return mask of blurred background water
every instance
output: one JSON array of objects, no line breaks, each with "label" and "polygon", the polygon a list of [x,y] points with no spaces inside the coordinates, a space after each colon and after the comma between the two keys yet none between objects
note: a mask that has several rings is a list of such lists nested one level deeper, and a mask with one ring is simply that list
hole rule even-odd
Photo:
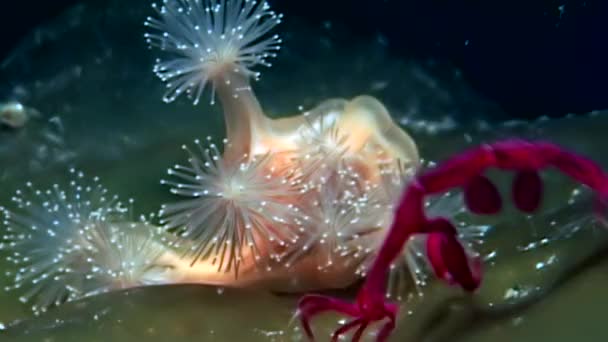
[{"label": "blurred background water", "polygon": [[[497,7],[471,2],[378,1],[290,2],[275,0],[271,5],[287,15],[279,30],[285,42],[279,57],[253,86],[268,114],[275,117],[296,114],[329,98],[371,94],[384,102],[395,119],[413,136],[426,160],[440,160],[475,143],[513,136],[550,139],[589,156],[607,168],[605,130],[608,124],[608,101],[605,92],[607,50],[600,37],[606,37],[605,2],[554,1]],[[0,102],[19,101],[35,113],[23,128],[0,128],[0,204],[7,204],[13,192],[29,179],[39,184],[65,183],[70,165],[99,176],[113,192],[136,199],[136,210],[141,213],[155,212],[170,196],[158,183],[168,167],[185,158],[180,145],[210,135],[222,139],[223,125],[219,108],[204,101],[196,107],[184,99],[169,105],[160,101],[164,87],[151,72],[155,56],[143,42],[143,21],[150,11],[149,0],[100,0],[66,4],[66,9],[41,10],[44,19],[27,18],[17,9],[24,24],[6,31],[0,63]],[[495,228],[483,248],[490,256],[482,289],[471,297],[440,284],[432,284],[422,297],[404,305],[394,341],[536,341],[547,338],[556,341],[604,341],[603,310],[607,303],[606,233],[591,222],[589,204],[583,200],[571,206],[566,200],[575,186],[556,174],[544,175],[549,193],[539,216],[525,218],[511,209],[498,217],[481,221]],[[297,324],[290,323],[298,296],[293,296],[196,286],[171,286],[112,293],[65,305],[35,318],[14,292],[0,292],[0,341],[128,341],[138,339],[160,341],[291,341],[303,338]],[[329,315],[315,321],[322,336],[331,332],[338,317]],[[557,231],[574,232],[546,244],[541,241]],[[499,183],[507,183],[510,177],[496,174]],[[338,294],[348,297],[356,288]],[[8,276],[0,284],[8,284]]]}]

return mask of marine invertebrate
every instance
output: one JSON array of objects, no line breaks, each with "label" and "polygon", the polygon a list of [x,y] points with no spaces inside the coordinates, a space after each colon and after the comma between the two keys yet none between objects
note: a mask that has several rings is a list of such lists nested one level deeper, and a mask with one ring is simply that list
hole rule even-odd
[{"label": "marine invertebrate", "polygon": [[34,312],[41,312],[54,305],[107,291],[155,283],[164,283],[163,267],[156,267],[156,260],[165,250],[155,238],[157,231],[149,228],[145,221],[135,222],[130,220],[130,204],[121,202],[117,196],[111,195],[99,182],[98,177],[88,181],[82,172],[71,169],[72,179],[66,189],[56,184],[45,190],[36,189],[32,183],[27,183],[25,189],[16,191],[12,199],[16,209],[0,208],[4,217],[2,223],[6,228],[4,249],[10,252],[7,259],[16,266],[13,285],[9,288],[26,291],[20,298],[24,302],[32,302]]},{"label": "marine invertebrate", "polygon": [[[423,289],[435,274],[434,270],[427,256],[426,250],[429,242],[428,234],[413,234],[405,244],[402,252],[391,264],[387,282],[386,297],[404,301],[410,294],[424,295]],[[448,219],[454,223],[455,232],[468,257],[472,259],[481,260],[486,255],[480,255],[478,251],[491,231],[491,226],[486,225],[472,224],[464,219],[461,214],[466,211],[463,196],[456,192],[447,192],[439,196],[433,196],[425,200],[425,211],[429,219],[443,218]],[[382,240],[371,248],[375,251],[366,265],[365,274],[368,272],[382,244]]]},{"label": "marine invertebrate", "polygon": [[[354,318],[334,332],[332,339],[336,340],[342,335],[354,329],[353,341],[359,340],[368,326],[375,322],[386,320],[376,336],[377,341],[386,341],[396,323],[397,305],[385,301],[385,278],[392,262],[400,252],[405,242],[414,234],[427,234],[426,254],[438,278],[471,292],[479,287],[481,280],[481,266],[478,261],[469,257],[456,235],[456,230],[450,221],[444,218],[429,219],[424,212],[424,197],[457,188],[463,188],[468,209],[481,214],[498,213],[502,204],[499,193],[491,182],[482,176],[486,170],[493,167],[504,170],[513,170],[518,175],[513,184],[513,197],[515,205],[525,213],[537,208],[542,197],[542,184],[536,174],[546,168],[553,167],[596,192],[596,213],[604,220],[608,203],[608,175],[596,164],[585,158],[564,150],[556,145],[544,142],[534,143],[518,140],[508,140],[478,147],[447,160],[436,168],[418,175],[409,183],[395,212],[395,218],[380,250],[354,303],[319,295],[308,295],[302,298],[298,305],[298,313],[305,331],[309,338],[314,338],[309,321],[314,315],[328,311],[335,311]],[[523,199],[521,193],[527,193],[530,197]]]},{"label": "marine invertebrate", "polygon": [[268,31],[281,22],[282,15],[273,12],[266,1],[248,0],[164,0],[162,5],[152,4],[160,18],[148,17],[145,24],[157,33],[146,33],[145,38],[150,45],[161,49],[171,55],[165,60],[158,59],[153,71],[159,78],[167,83],[167,92],[162,100],[172,103],[181,93],[186,93],[193,98],[194,104],[198,103],[207,83],[211,82],[213,104],[216,84],[224,82],[232,82],[231,76],[240,75],[244,78],[258,78],[260,74],[251,69],[257,65],[270,66],[268,59],[275,56],[280,47],[281,40],[278,35],[267,36]]},{"label": "marine invertebrate", "polygon": [[339,115],[335,112],[328,112],[322,111],[315,121],[310,120],[311,112],[306,112],[302,115],[306,123],[299,128],[299,139],[297,146],[296,154],[293,158],[299,168],[301,173],[306,176],[307,180],[312,186],[324,183],[335,174],[346,171],[352,166],[350,162],[356,162],[357,154],[352,152],[352,147],[349,143],[348,133],[342,131],[337,122]]},{"label": "marine invertebrate", "polygon": [[167,84],[169,91],[164,97],[166,102],[170,102],[185,91],[191,93],[196,89],[195,99],[199,98],[205,86],[209,81],[212,85],[212,100],[217,95],[221,100],[224,111],[227,134],[226,138],[231,142],[231,147],[224,151],[226,161],[238,162],[246,155],[252,157],[250,146],[253,138],[264,126],[266,118],[251,88],[249,78],[260,75],[250,71],[256,64],[269,65],[266,60],[279,48],[280,40],[278,36],[265,37],[266,33],[281,21],[281,16],[273,12],[265,1],[247,0],[218,1],[214,0],[164,0],[162,6],[153,5],[161,19],[149,17],[144,24],[152,29],[157,33],[146,33],[145,38],[150,44],[170,53],[166,61],[157,63],[154,69],[162,80],[175,79]]},{"label": "marine invertebrate", "polygon": [[186,146],[182,147],[189,152],[189,166],[177,165],[168,172],[177,181],[163,179],[162,184],[170,185],[172,193],[191,198],[190,200],[164,205],[161,210],[162,223],[166,229],[176,229],[181,237],[195,241],[191,248],[192,264],[200,258],[212,258],[219,271],[238,273],[238,269],[245,253],[268,268],[270,259],[277,259],[279,255],[275,250],[297,240],[296,227],[300,209],[293,204],[300,193],[298,182],[289,174],[284,174],[272,167],[270,156],[266,154],[252,159],[245,158],[238,164],[227,164],[221,157],[218,147],[212,143],[206,147],[197,139],[193,151]]},{"label": "marine invertebrate", "polygon": [[[323,271],[317,254],[293,254],[294,247],[305,241],[314,241],[319,251],[334,253],[334,248],[326,249],[321,241],[325,233],[312,228],[316,223],[328,221],[327,203],[307,206],[322,180],[335,188],[337,193],[346,195],[352,184],[337,176],[343,171],[359,177],[352,202],[361,210],[372,210],[383,219],[391,210],[371,208],[364,192],[377,186],[383,177],[376,161],[400,160],[410,169],[418,165],[417,149],[411,138],[396,125],[383,105],[373,97],[361,96],[349,101],[340,99],[327,101],[303,115],[274,119],[266,117],[250,85],[250,79],[259,76],[253,69],[256,64],[268,65],[267,61],[278,49],[279,37],[266,35],[282,19],[264,2],[249,0],[165,0],[155,7],[159,18],[148,18],[146,24],[153,32],[145,34],[148,42],[164,51],[169,58],[156,64],[155,72],[170,84],[165,99],[168,103],[184,92],[191,95],[196,103],[208,82],[221,101],[226,122],[226,142],[223,146],[195,144],[185,165],[173,167],[165,183],[174,194],[188,199],[162,207],[162,231],[148,222],[134,221],[124,203],[113,197],[94,179],[92,185],[81,184],[83,175],[71,170],[76,178],[66,190],[57,185],[43,192],[28,185],[28,192],[17,193],[13,200],[15,210],[3,209],[7,228],[6,247],[11,250],[10,260],[18,266],[14,287],[28,290],[23,299],[34,302],[37,310],[109,290],[154,284],[179,283],[199,283],[228,286],[256,286],[284,291],[342,287],[358,278],[347,266],[330,274]],[[377,239],[377,231],[386,229],[370,216],[368,223],[344,227],[350,229],[348,244],[358,248],[338,251],[352,256],[360,252],[363,238]],[[328,144],[323,151],[313,151],[308,148],[338,131],[350,133],[337,144]],[[314,167],[298,157],[305,155],[329,165],[322,179],[313,176]],[[323,129],[330,117],[332,130]],[[273,273],[255,271],[273,267]],[[349,161],[346,165],[340,161],[346,154]]]},{"label": "marine invertebrate", "polygon": [[[217,95],[222,104],[226,126],[226,141],[221,152],[219,148],[199,148],[198,156],[190,155],[189,166],[179,166],[169,171],[173,179],[162,182],[171,185],[173,194],[187,196],[186,200],[165,206],[162,211],[167,229],[181,231],[190,250],[186,252],[201,261],[216,260],[220,271],[233,270],[238,276],[239,264],[245,258],[276,260],[279,255],[292,255],[287,264],[297,259],[291,251],[303,241],[316,240],[314,230],[301,229],[306,217],[322,220],[306,224],[306,228],[323,221],[318,214],[321,207],[307,207],[316,186],[330,182],[339,194],[349,186],[335,175],[342,171],[355,173],[373,187],[383,179],[377,161],[399,160],[408,168],[417,168],[418,153],[414,142],[392,119],[385,107],[373,97],[361,96],[349,101],[340,99],[329,100],[300,115],[274,119],[266,116],[250,85],[250,79],[259,75],[251,70],[257,64],[269,66],[267,60],[279,49],[280,37],[267,34],[283,17],[273,12],[265,1],[247,0],[164,0],[162,6],[154,5],[159,18],[148,18],[145,25],[153,30],[145,36],[150,45],[164,51],[167,59],[158,62],[155,67],[156,74],[168,82],[169,90],[164,99],[169,102],[184,92],[192,96],[196,104],[207,83],[211,83],[212,99]],[[262,209],[256,201],[271,206]]]},{"label": "marine invertebrate", "polygon": [[[434,272],[425,253],[427,238],[426,234],[413,234],[408,240],[401,253],[391,264],[387,282],[386,297],[401,300],[410,299],[412,294],[423,295],[423,289],[427,284]],[[412,177],[412,171],[399,162],[381,161],[380,167],[382,181],[371,192],[376,194],[370,196],[377,197],[383,208],[384,216],[382,229],[376,233],[373,240],[368,239],[365,243],[368,255],[358,268],[357,272],[361,277],[365,277],[371,266],[381,246],[393,219],[393,212],[400,199],[403,190]],[[472,224],[461,215],[467,211],[462,194],[455,192],[446,192],[446,193],[425,199],[424,205],[428,218],[444,217],[454,222],[458,237],[465,247],[468,254],[472,257],[484,257],[478,254],[478,247],[481,247],[490,231],[491,226]],[[433,167],[433,163],[427,163],[426,167]]]},{"label": "marine invertebrate", "polygon": [[[222,104],[226,126],[226,138],[231,144],[224,150],[224,159],[235,162],[240,161],[246,154],[249,158],[271,151],[275,153],[297,150],[295,140],[301,139],[301,131],[304,124],[317,125],[321,117],[331,117],[341,130],[349,131],[349,142],[358,141],[352,148],[357,149],[365,142],[394,150],[395,157],[414,165],[417,161],[417,153],[411,139],[396,125],[377,100],[367,97],[360,97],[349,103],[343,100],[330,100],[305,115],[273,120],[266,117],[249,83],[250,78],[259,74],[248,71],[257,64],[268,65],[267,58],[274,56],[273,51],[278,49],[280,39],[277,35],[267,36],[268,32],[281,21],[282,16],[273,12],[265,1],[242,0],[217,1],[213,0],[164,0],[162,6],[154,5],[160,18],[149,17],[145,24],[153,30],[144,36],[152,47],[157,47],[166,53],[167,59],[156,66],[154,70],[163,70],[161,79],[177,78],[169,86],[181,90],[175,93],[192,92],[192,88],[210,82]],[[197,87],[196,95],[203,91],[203,87]],[[172,100],[176,97],[170,95],[167,100]],[[350,128],[357,128],[350,133]]]},{"label": "marine invertebrate", "polygon": [[388,207],[374,196],[374,192],[367,188],[357,177],[356,173],[344,170],[336,172],[322,184],[314,186],[306,195],[303,201],[303,212],[307,214],[303,219],[301,226],[302,238],[289,249],[286,266],[289,267],[308,254],[312,254],[316,258],[319,272],[348,272],[352,274],[345,282],[350,283],[355,273],[355,269],[370,252],[370,239],[377,239],[379,234],[385,227],[386,214]]},{"label": "marine invertebrate", "polygon": [[[118,196],[110,194],[97,177],[88,178],[81,172],[71,169],[69,185],[65,187],[55,184],[46,190],[38,189],[30,182],[12,197],[12,208],[0,207],[0,227],[5,232],[1,240],[0,247],[6,255],[7,261],[15,267],[10,273],[13,283],[5,289],[19,292],[21,301],[32,305],[33,311],[38,314],[63,303],[106,292],[151,285],[168,284],[201,284],[243,286],[255,286],[266,281],[265,273],[256,272],[256,259],[249,257],[243,259],[239,280],[231,273],[219,272],[216,260],[197,262],[195,255],[183,259],[176,246],[190,245],[188,241],[166,233],[164,228],[155,226],[144,216],[137,219],[133,217],[133,201],[121,202]],[[288,277],[283,272],[274,277]]]}]

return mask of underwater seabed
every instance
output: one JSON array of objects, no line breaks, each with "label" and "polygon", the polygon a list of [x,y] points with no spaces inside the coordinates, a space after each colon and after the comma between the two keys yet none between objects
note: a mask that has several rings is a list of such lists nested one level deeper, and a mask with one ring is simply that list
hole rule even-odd
[{"label": "underwater seabed", "polygon": [[[76,6],[55,21],[36,30],[0,68],[0,102],[14,98],[41,113],[20,129],[0,128],[0,203],[7,203],[12,193],[27,180],[43,185],[68,182],[67,169],[73,165],[89,175],[98,175],[109,189],[124,198],[134,197],[136,213],[154,212],[172,197],[159,183],[169,166],[186,159],[180,145],[210,135],[220,141],[224,131],[220,110],[204,101],[195,107],[185,99],[169,105],[160,102],[163,87],[150,73],[154,58],[142,40],[142,23],[149,10],[149,0],[127,1],[112,0]],[[541,338],[554,341],[604,341],[608,336],[604,327],[608,282],[608,234],[592,224],[590,206],[582,199],[569,206],[568,201],[575,186],[556,173],[543,174],[548,190],[541,212],[530,219],[509,208],[499,217],[471,219],[493,226],[492,233],[480,250],[487,255],[484,280],[481,289],[471,296],[434,281],[424,289],[424,297],[414,297],[404,304],[392,341],[537,341]],[[358,43],[340,27],[310,27],[291,18],[285,21],[284,49],[273,68],[264,72],[261,81],[253,84],[266,110],[273,116],[286,116],[309,109],[326,99],[371,94],[385,103],[393,116],[409,130],[420,149],[421,156],[428,160],[439,160],[480,142],[515,136],[548,139],[592,158],[607,168],[605,129],[608,125],[608,111],[582,117],[528,122],[505,122],[497,107],[477,96],[449,66],[400,60],[388,53],[383,40],[372,36]],[[298,322],[292,320],[299,296],[200,286],[163,286],[109,293],[62,305],[36,318],[14,292],[0,292],[0,341],[129,341],[141,339],[153,341],[304,341]],[[338,316],[329,314],[314,320],[315,332],[322,342],[333,330]],[[492,175],[499,183],[508,181],[510,176],[498,173]],[[1,272],[0,286],[8,286],[8,278]],[[353,288],[336,294],[348,297],[354,294]],[[479,120],[482,115],[494,119],[485,123]]]}]

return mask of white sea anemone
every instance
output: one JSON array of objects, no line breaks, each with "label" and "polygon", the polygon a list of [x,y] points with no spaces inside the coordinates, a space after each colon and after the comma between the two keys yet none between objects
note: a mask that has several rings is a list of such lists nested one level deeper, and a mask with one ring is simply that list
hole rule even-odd
[{"label": "white sea anemone", "polygon": [[333,174],[321,184],[315,186],[306,196],[307,205],[303,209],[306,214],[304,221],[301,225],[301,237],[299,242],[290,249],[286,261],[286,266],[290,266],[306,256],[314,254],[320,271],[327,270],[331,272],[333,267],[340,269],[351,266],[358,266],[369,254],[375,251],[369,247],[376,244],[369,241],[381,237],[380,231],[386,226],[389,210],[374,197],[375,192],[370,190],[365,183],[353,170],[342,170]]},{"label": "white sea anemone", "polygon": [[336,111],[332,111],[327,113],[323,112],[315,118],[312,118],[309,112],[304,113],[305,124],[300,127],[298,137],[298,148],[296,152],[295,161],[300,169],[302,174],[306,178],[308,182],[314,185],[325,183],[329,177],[337,172],[346,170],[348,166],[349,154],[348,138],[347,133],[340,130],[338,126],[338,115]]},{"label": "white sea anemone", "polygon": [[243,258],[251,256],[262,266],[267,267],[270,260],[278,258],[277,248],[283,248],[297,240],[297,227],[298,218],[301,214],[299,208],[293,204],[301,191],[297,180],[273,168],[271,156],[267,154],[251,158],[244,156],[239,162],[230,162],[222,159],[218,146],[210,142],[206,147],[197,139],[193,150],[183,146],[189,154],[188,166],[177,165],[167,171],[176,180],[161,180],[162,184],[170,185],[172,194],[188,197],[184,201],[163,205],[160,215],[165,228],[171,230],[176,229],[180,237],[196,242],[185,253],[193,257],[193,263],[200,259],[210,259],[218,266],[218,271],[237,273]]},{"label": "white sea anemone", "polygon": [[14,283],[6,289],[22,291],[21,301],[31,303],[35,313],[46,311],[49,307],[107,291],[154,283],[163,282],[162,267],[157,268],[153,261],[165,250],[155,238],[158,232],[150,228],[145,222],[135,223],[126,221],[130,218],[130,208],[119,201],[118,197],[109,195],[96,177],[90,183],[85,181],[83,173],[73,170],[69,171],[74,177],[65,190],[56,184],[46,190],[36,189],[32,183],[27,183],[25,190],[18,190],[12,198],[15,209],[0,208],[4,217],[2,222],[5,227],[4,248],[8,254],[7,260],[15,265]]},{"label": "white sea anemone", "polygon": [[259,78],[259,73],[252,70],[255,65],[271,66],[267,59],[275,56],[280,47],[281,39],[276,35],[268,35],[269,31],[281,22],[283,16],[272,11],[266,1],[250,0],[163,0],[162,5],[152,4],[159,18],[148,17],[144,24],[154,31],[144,35],[151,47],[157,47],[166,53],[166,58],[157,60],[154,71],[160,79],[167,83],[168,90],[163,98],[165,102],[172,102],[181,94],[185,92],[193,99],[194,105],[198,103],[201,95],[208,82],[212,81],[212,104],[214,100],[215,85],[213,85],[214,78],[225,71],[240,73],[247,77]]}]

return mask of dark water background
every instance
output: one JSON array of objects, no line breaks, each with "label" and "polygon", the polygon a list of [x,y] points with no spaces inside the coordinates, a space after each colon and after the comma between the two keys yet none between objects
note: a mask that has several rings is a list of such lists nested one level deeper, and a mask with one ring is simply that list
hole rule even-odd
[{"label": "dark water background", "polygon": [[[608,2],[600,0],[479,1],[475,0],[448,1],[442,0],[337,0],[281,1],[272,2],[273,7],[288,17],[304,21],[312,26],[320,26],[330,22],[342,25],[352,33],[351,42],[378,37],[387,42],[389,51],[397,57],[417,58],[422,60],[431,59],[450,63],[463,72],[463,76],[472,87],[504,108],[511,117],[530,118],[546,115],[554,117],[572,113],[583,113],[608,107],[603,85],[608,76],[608,45],[604,43],[608,30]],[[48,0],[11,2],[6,11],[0,12],[0,29],[3,33],[0,57],[4,56],[34,27],[53,18],[63,10],[76,3],[93,3],[97,0]]]}]

